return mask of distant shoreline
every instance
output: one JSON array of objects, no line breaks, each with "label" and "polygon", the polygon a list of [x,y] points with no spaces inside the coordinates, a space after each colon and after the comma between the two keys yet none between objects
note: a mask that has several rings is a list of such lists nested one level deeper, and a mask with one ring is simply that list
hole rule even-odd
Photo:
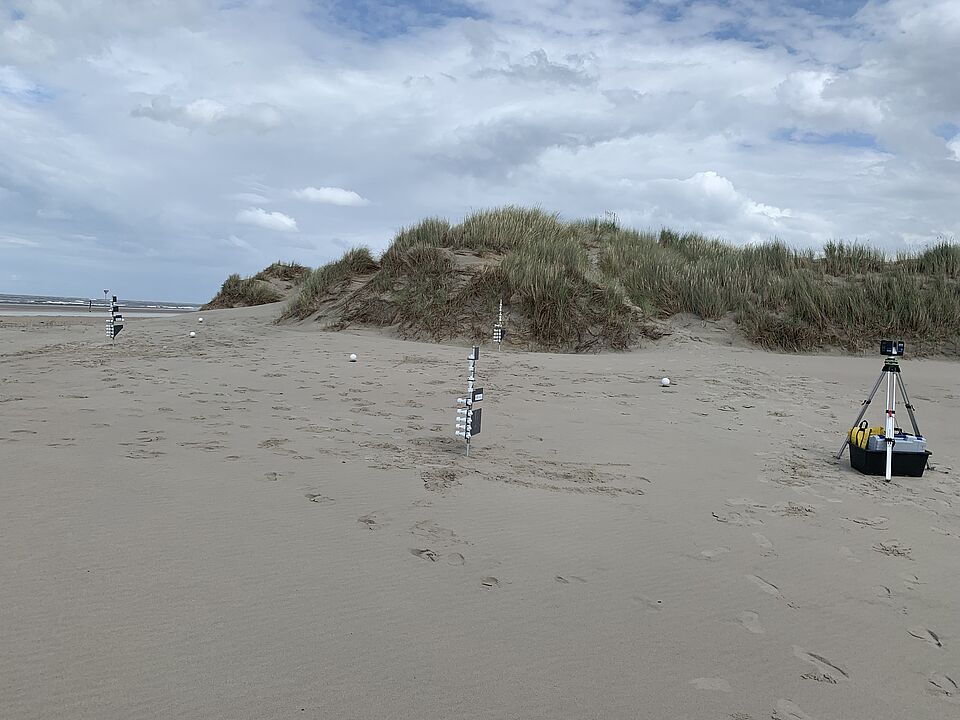
[{"label": "distant shoreline", "polygon": [[[73,304],[47,304],[23,303],[0,303],[0,316],[16,317],[25,316],[50,317],[106,317],[107,309],[102,303],[94,305],[92,310]],[[200,309],[149,308],[139,307],[126,309],[121,305],[121,313],[127,317],[160,317],[195,312]]]}]

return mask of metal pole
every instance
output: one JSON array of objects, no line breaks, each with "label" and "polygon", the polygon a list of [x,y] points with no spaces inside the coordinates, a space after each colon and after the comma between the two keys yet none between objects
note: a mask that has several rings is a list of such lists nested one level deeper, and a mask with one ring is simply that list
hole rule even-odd
[{"label": "metal pole", "polygon": [[894,443],[895,425],[895,405],[896,383],[892,372],[888,372],[887,385],[887,402],[885,432],[886,456],[886,467],[885,478],[888,483],[892,478],[892,460]]}]

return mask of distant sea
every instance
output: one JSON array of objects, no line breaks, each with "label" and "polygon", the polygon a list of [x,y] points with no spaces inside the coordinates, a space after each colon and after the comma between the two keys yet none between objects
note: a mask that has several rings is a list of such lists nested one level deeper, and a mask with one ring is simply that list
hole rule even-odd
[{"label": "distant sea", "polygon": [[[0,315],[58,315],[81,316],[90,313],[107,313],[110,304],[102,298],[91,298],[21,295],[0,293]],[[127,300],[119,298],[121,312],[130,316],[141,316],[192,312],[200,309],[200,304],[161,301]]]}]

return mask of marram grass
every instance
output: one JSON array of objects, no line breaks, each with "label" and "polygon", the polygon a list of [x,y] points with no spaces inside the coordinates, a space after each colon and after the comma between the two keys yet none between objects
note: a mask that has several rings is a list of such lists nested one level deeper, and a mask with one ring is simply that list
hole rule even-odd
[{"label": "marram grass", "polygon": [[299,285],[310,272],[308,268],[297,263],[277,261],[250,278],[243,278],[237,273],[228,277],[215,297],[203,307],[207,309],[213,309],[252,306],[267,304],[283,300],[283,295],[269,282],[274,280],[295,285]]},{"label": "marram grass", "polygon": [[819,252],[794,250],[779,241],[740,247],[694,233],[642,232],[620,226],[612,217],[567,222],[541,210],[510,206],[473,213],[457,224],[433,217],[400,231],[378,260],[365,247],[351,250],[339,260],[312,271],[284,312],[286,318],[335,315],[338,327],[359,323],[396,327],[403,336],[439,339],[458,337],[488,339],[500,297],[509,311],[508,337],[529,347],[562,350],[623,349],[656,332],[653,321],[688,312],[705,319],[733,318],[746,339],[766,348],[793,351],[827,347],[866,349],[884,337],[904,338],[918,351],[948,351],[960,342],[960,246],[944,242],[917,253],[890,258],[866,245],[831,241]]}]

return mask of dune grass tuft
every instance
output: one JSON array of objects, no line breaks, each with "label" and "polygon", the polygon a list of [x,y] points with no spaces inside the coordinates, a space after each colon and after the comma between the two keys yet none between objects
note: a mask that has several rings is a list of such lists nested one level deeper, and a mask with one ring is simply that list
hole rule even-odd
[{"label": "dune grass tuft", "polygon": [[228,277],[215,297],[203,307],[209,309],[255,306],[281,301],[284,297],[283,291],[298,285],[310,274],[310,269],[297,263],[278,261],[249,278],[242,278],[238,273]]},{"label": "dune grass tuft", "polygon": [[267,282],[256,278],[243,278],[238,274],[233,274],[228,277],[215,297],[208,303],[204,305],[204,309],[213,309],[254,306],[276,302],[282,299],[282,295]]},{"label": "dune grass tuft", "polygon": [[310,268],[294,262],[289,262],[277,261],[253,276],[253,279],[266,281],[273,280],[278,280],[299,285],[311,272]]},{"label": "dune grass tuft", "polygon": [[358,247],[350,250],[340,259],[320,267],[310,273],[301,284],[299,293],[289,302],[283,313],[283,318],[304,318],[315,312],[319,304],[328,294],[354,277],[375,271],[379,265],[366,247]]}]

